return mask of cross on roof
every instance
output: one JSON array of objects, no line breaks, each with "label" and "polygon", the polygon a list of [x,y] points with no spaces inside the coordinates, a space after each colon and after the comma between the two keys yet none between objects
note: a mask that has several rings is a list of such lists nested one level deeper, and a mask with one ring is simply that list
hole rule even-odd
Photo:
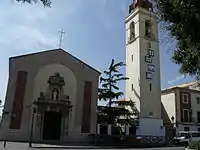
[{"label": "cross on roof", "polygon": [[65,34],[64,29],[63,31],[63,27],[60,32],[59,30],[60,36],[59,48],[61,48],[62,44],[63,34]]}]

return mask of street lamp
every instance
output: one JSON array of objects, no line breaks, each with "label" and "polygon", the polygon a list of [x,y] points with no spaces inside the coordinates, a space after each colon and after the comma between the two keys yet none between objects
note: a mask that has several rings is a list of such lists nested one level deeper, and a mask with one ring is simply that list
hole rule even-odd
[{"label": "street lamp", "polygon": [[173,129],[173,137],[175,137],[176,133],[176,125],[174,116],[171,117]]}]

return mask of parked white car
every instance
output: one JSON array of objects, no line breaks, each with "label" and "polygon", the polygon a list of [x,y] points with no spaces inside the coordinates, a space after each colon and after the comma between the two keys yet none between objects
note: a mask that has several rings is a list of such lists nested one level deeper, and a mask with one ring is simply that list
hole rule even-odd
[{"label": "parked white car", "polygon": [[178,132],[178,133],[176,137],[174,137],[174,143],[177,145],[181,145],[188,146],[189,142],[196,142],[200,141],[200,132],[196,131],[182,131]]}]

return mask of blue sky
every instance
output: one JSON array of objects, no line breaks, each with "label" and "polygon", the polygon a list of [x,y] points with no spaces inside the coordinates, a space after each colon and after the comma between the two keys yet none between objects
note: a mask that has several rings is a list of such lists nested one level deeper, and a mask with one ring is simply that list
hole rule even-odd
[{"label": "blue sky", "polygon": [[[32,52],[36,52],[44,50],[58,48],[59,42],[59,35],[58,31],[62,28],[67,32],[64,36],[62,48],[94,67],[101,71],[105,70],[108,66],[112,58],[116,59],[116,61],[125,61],[125,27],[124,20],[128,13],[128,8],[132,1],[133,0],[52,0],[52,8],[45,8],[40,4],[31,5],[18,3],[10,0],[1,0],[0,5],[0,46],[1,44],[0,67],[1,72],[0,75],[0,99],[4,100],[8,77],[8,59],[10,56],[19,55]],[[171,62],[170,58],[171,54],[170,50],[174,48],[175,43],[173,39],[170,39],[167,32],[162,29],[160,29],[161,76],[162,88],[164,88],[178,84],[188,82],[192,80],[190,77],[184,78],[178,72],[179,67]],[[124,90],[124,83],[120,83],[121,90]],[[125,68],[121,70],[124,72]]]}]

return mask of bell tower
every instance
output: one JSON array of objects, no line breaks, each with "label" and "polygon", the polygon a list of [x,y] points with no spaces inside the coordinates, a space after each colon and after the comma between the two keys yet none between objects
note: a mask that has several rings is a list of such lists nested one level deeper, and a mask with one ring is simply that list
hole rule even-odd
[{"label": "bell tower", "polygon": [[157,16],[153,11],[153,7],[152,3],[147,0],[135,0],[129,7],[129,15],[127,16],[125,21],[126,25],[126,76],[130,79],[126,81],[126,90],[125,95],[127,100],[131,100],[135,102],[137,109],[139,113],[139,126],[137,130],[138,135],[160,136],[164,136],[163,121],[161,117],[161,97],[160,74],[160,65],[158,33],[158,29]]}]

